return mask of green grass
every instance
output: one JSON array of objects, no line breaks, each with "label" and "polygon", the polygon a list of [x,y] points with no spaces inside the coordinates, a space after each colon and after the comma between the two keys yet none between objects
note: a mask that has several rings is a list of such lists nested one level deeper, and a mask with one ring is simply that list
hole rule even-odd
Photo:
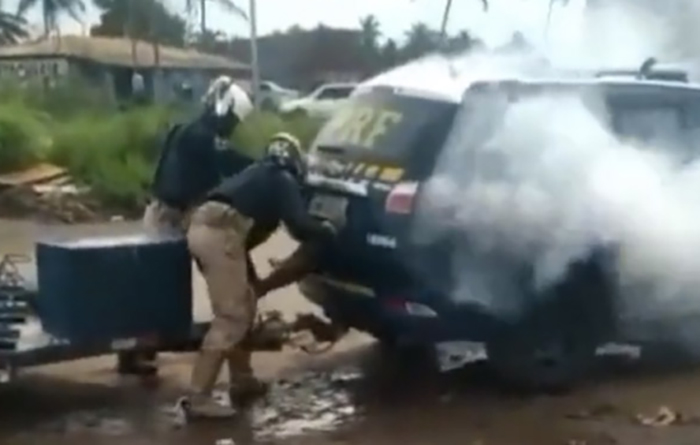
[{"label": "green grass", "polygon": [[[4,87],[0,89],[6,99],[0,104],[0,172],[14,171],[41,161],[48,161],[66,168],[76,182],[89,186],[96,198],[108,207],[133,210],[140,208],[148,198],[147,191],[165,129],[175,120],[175,110],[153,106],[117,111],[105,106],[104,97],[97,102],[86,91],[71,93],[71,89],[58,88],[43,96],[31,88],[21,89]],[[285,131],[294,134],[306,145],[310,144],[321,123],[302,117],[284,119],[273,113],[260,112],[252,114],[237,130],[232,138],[234,147],[250,156],[259,157],[268,138],[276,132]]]},{"label": "green grass", "polygon": [[49,116],[27,107],[20,101],[10,100],[0,104],[0,172],[7,172],[27,167],[43,159],[50,149],[51,139],[48,124],[50,120]]}]

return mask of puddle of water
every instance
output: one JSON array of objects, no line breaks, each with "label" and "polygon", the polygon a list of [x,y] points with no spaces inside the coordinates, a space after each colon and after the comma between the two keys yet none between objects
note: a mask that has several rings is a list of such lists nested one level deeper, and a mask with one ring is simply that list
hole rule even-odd
[{"label": "puddle of water", "polygon": [[38,430],[43,433],[67,435],[76,434],[93,434],[101,436],[122,437],[131,435],[137,430],[131,421],[114,413],[103,411],[79,411],[71,413],[60,418],[40,426]]},{"label": "puddle of water", "polygon": [[272,386],[266,398],[252,407],[253,429],[258,440],[280,439],[315,432],[324,432],[331,431],[342,425],[358,418],[358,409],[353,402],[350,391],[352,383],[361,377],[358,372],[351,370],[328,373],[307,373],[291,380],[279,382]]}]

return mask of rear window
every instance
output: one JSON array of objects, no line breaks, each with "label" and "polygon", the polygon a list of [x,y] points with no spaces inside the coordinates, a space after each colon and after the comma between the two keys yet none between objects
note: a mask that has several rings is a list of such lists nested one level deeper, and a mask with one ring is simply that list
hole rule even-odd
[{"label": "rear window", "polygon": [[345,159],[392,164],[398,164],[407,169],[418,168],[422,162],[428,161],[442,145],[452,122],[457,105],[452,103],[418,97],[399,95],[389,91],[376,90],[351,97],[347,103],[326,123],[315,140],[313,150],[320,154],[331,154]]},{"label": "rear window", "polygon": [[612,88],[602,94],[600,90],[572,87],[547,89],[542,87],[507,92],[495,90],[469,92],[464,101],[455,126],[455,132],[462,145],[478,146],[486,142],[500,126],[509,104],[542,94],[579,95],[586,106],[621,140],[638,143],[644,146],[666,150],[687,150],[690,132],[687,113],[688,107],[692,100],[699,101],[693,96],[683,97],[679,95],[665,94],[662,90],[626,92],[620,93]]}]

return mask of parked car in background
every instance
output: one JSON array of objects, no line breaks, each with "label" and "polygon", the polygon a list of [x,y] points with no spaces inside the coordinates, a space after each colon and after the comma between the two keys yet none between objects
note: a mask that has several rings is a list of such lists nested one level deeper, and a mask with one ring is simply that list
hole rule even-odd
[{"label": "parked car in background", "polygon": [[299,96],[299,92],[291,89],[285,88],[271,81],[262,81],[260,84],[260,92],[261,98],[260,103],[263,110],[278,110],[283,103],[290,100],[297,99]]},{"label": "parked car in background", "polygon": [[304,114],[314,118],[320,118],[325,119],[330,117],[334,111],[346,101],[355,89],[357,85],[356,83],[328,83],[320,86],[306,96],[295,100],[291,100],[284,103],[280,106],[279,111],[284,114]]}]

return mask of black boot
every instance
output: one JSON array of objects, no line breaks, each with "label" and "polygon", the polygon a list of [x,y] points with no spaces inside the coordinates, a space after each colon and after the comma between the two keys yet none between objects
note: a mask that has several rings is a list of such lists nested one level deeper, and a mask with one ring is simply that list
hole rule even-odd
[{"label": "black boot", "polygon": [[157,375],[158,368],[155,362],[158,353],[154,351],[128,351],[119,353],[118,356],[117,373],[124,375],[149,376]]}]

